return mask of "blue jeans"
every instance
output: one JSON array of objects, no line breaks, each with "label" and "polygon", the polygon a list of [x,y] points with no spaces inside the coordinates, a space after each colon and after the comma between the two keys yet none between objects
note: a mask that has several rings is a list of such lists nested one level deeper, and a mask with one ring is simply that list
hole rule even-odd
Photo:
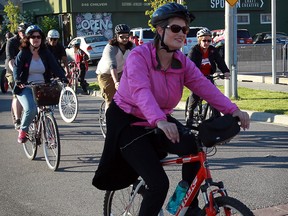
[{"label": "blue jeans", "polygon": [[32,122],[37,113],[37,107],[33,97],[33,94],[31,88],[24,88],[20,94],[16,96],[18,97],[17,98],[21,104],[23,108],[23,111],[22,116],[20,129],[26,132],[28,132],[29,128],[29,126]]}]

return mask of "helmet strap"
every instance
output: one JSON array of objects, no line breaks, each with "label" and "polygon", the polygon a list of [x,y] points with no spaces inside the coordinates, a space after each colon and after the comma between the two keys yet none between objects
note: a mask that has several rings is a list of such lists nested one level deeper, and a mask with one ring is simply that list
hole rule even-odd
[{"label": "helmet strap", "polygon": [[167,51],[169,53],[178,51],[176,50],[178,49],[174,50],[170,50],[168,46],[164,43],[164,38],[166,30],[166,28],[164,28],[163,34],[162,38],[160,35],[161,39],[161,45],[160,49],[163,49]]}]

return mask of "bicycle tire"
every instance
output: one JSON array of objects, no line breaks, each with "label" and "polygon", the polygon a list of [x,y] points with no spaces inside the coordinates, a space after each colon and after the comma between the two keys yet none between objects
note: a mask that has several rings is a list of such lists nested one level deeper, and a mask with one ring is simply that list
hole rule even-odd
[{"label": "bicycle tire", "polygon": [[189,98],[191,97],[188,96],[185,103],[185,111],[184,115],[185,119],[184,117],[185,121],[187,121],[188,115],[189,115],[188,110]]},{"label": "bicycle tire", "polygon": [[61,149],[60,140],[58,128],[56,121],[52,113],[48,112],[47,112],[44,119],[42,131],[44,144],[43,142],[43,147],[45,159],[48,166],[51,170],[55,171],[59,168]]},{"label": "bicycle tire", "polygon": [[37,142],[41,142],[41,137],[37,138],[37,126],[35,121],[34,121],[29,125],[29,129],[27,134],[27,138],[28,138],[27,142],[23,143],[23,147],[25,154],[29,160],[34,160],[37,154]]},{"label": "bicycle tire", "polygon": [[76,118],[78,114],[78,100],[77,96],[73,90],[69,87],[65,87],[61,92],[58,107],[59,105],[59,110],[61,117],[66,123],[70,123],[74,121]]},{"label": "bicycle tire", "polygon": [[220,112],[218,111],[214,108],[208,103],[204,104],[203,105],[203,120],[206,120],[212,118],[216,118],[221,116]]},{"label": "bicycle tire", "polygon": [[[218,212],[215,216],[217,215],[222,216],[228,215],[245,216],[254,216],[254,215],[250,209],[244,204],[240,201],[234,198],[226,196],[222,196],[220,197],[216,197],[214,201],[216,206],[219,208],[219,214]],[[206,214],[205,209],[202,209],[201,214],[201,216],[206,216]],[[225,211],[229,211],[229,213],[225,213]]]},{"label": "bicycle tire", "polygon": [[131,198],[131,194],[133,193],[133,187],[132,185],[128,187],[120,190],[114,191],[107,191],[105,192],[103,209],[104,216],[119,215],[139,215],[140,207],[143,199],[141,195],[137,193],[129,209],[129,212],[126,211],[128,205]]},{"label": "bicycle tire", "polygon": [[1,73],[1,89],[2,93],[7,93],[9,86],[8,81],[6,77],[6,69],[3,69]]},{"label": "bicycle tire", "polygon": [[105,107],[105,101],[103,101],[100,106],[99,111],[99,123],[101,132],[104,138],[106,138],[106,134],[107,130],[106,125]]}]

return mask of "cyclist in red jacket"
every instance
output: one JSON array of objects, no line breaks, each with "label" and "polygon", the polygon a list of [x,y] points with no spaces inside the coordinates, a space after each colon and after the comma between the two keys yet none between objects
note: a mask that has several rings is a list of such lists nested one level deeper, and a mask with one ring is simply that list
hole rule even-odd
[{"label": "cyclist in red jacket", "polygon": [[89,58],[87,54],[81,49],[80,48],[80,42],[77,42],[77,41],[73,44],[74,48],[75,61],[80,71],[80,74],[79,81],[84,93],[84,94],[88,94],[87,88],[88,84],[86,80],[85,79],[86,72],[88,69],[88,62]]}]

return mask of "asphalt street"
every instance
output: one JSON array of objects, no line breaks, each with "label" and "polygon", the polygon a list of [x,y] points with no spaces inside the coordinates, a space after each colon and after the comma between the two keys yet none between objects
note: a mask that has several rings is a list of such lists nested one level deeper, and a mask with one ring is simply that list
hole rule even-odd
[{"label": "asphalt street", "polygon": [[[99,129],[97,112],[102,99],[98,97],[79,95],[80,109],[76,121],[68,125],[62,121],[57,110],[55,113],[61,136],[62,151],[59,171],[54,173],[48,170],[41,151],[35,161],[30,161],[25,157],[22,147],[16,143],[17,133],[11,124],[10,111],[10,105],[11,95],[0,93],[0,134],[1,138],[0,145],[0,155],[1,161],[0,174],[0,215],[7,216],[22,216],[39,215],[44,216],[61,215],[65,216],[102,215],[103,201],[103,192],[96,189],[91,185],[91,180],[100,160],[104,140]],[[287,183],[288,175],[287,171],[288,165],[288,140],[287,125],[280,123],[267,123],[267,121],[256,121],[252,118],[251,128],[247,131],[243,131],[230,143],[217,148],[217,154],[209,158],[212,173],[214,180],[223,180],[230,196],[236,197],[252,209],[256,216],[281,216],[288,215],[288,190]],[[180,167],[168,167],[167,171],[172,187],[178,182],[180,173]],[[91,66],[87,76],[88,81],[96,81],[95,69]],[[174,115],[178,118],[183,120],[183,110],[176,109]],[[288,86],[282,85],[287,90]]]}]

